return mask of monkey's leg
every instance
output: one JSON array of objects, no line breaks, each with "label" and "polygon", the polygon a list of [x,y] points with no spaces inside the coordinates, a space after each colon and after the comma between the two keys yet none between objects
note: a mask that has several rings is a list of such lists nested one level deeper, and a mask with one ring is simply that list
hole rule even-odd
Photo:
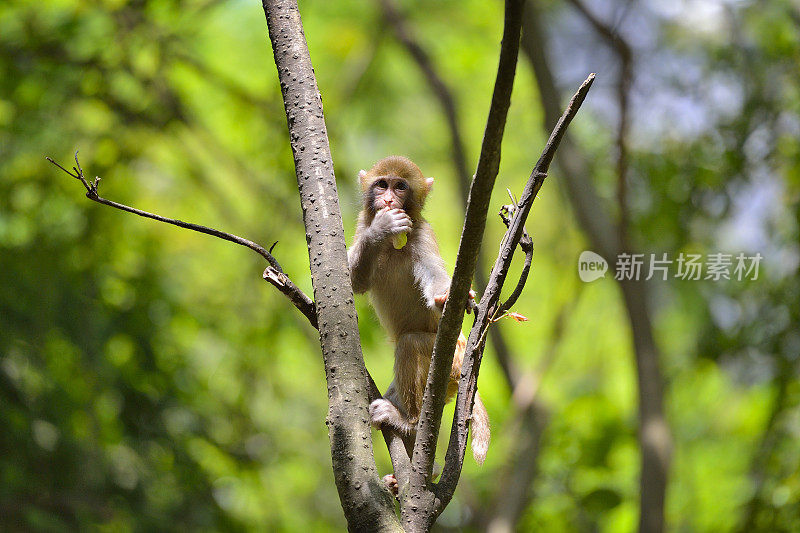
[{"label": "monkey's leg", "polygon": [[407,415],[407,421],[415,428],[418,421],[429,370],[432,353],[437,333],[420,332],[403,334],[398,338],[395,355],[395,382],[402,409]]},{"label": "monkey's leg", "polygon": [[395,379],[382,399],[376,400],[370,405],[370,415],[372,423],[377,426],[389,425],[407,435],[414,434],[418,420],[434,342],[437,334],[425,332],[401,334],[397,341],[395,353]]}]

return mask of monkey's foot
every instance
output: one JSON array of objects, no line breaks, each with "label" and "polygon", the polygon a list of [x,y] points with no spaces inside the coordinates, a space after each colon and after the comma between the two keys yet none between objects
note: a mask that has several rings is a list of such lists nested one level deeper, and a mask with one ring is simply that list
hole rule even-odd
[{"label": "monkey's foot", "polygon": [[400,414],[396,407],[389,401],[383,398],[375,400],[370,404],[369,409],[370,420],[373,426],[380,428],[385,424],[390,424],[397,421],[400,417]]},{"label": "monkey's foot", "polygon": [[[434,296],[434,301],[435,305],[441,309],[443,309],[445,303],[449,296],[449,288],[447,292]],[[467,313],[471,313],[477,306],[475,302],[476,293],[472,289],[469,292],[469,298],[465,309]]]},{"label": "monkey's foot", "polygon": [[388,474],[381,478],[386,487],[397,500],[398,497],[399,489],[399,485],[397,480],[394,474]]}]

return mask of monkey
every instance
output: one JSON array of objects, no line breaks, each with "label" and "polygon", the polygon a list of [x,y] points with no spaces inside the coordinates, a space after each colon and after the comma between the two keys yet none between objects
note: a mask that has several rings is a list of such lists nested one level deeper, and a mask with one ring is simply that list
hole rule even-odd
[{"label": "monkey", "polygon": [[[415,436],[439,321],[450,287],[451,279],[446,270],[431,226],[421,215],[424,202],[433,185],[433,178],[426,178],[415,163],[403,156],[389,156],[377,162],[369,171],[361,170],[358,175],[363,195],[363,205],[359,214],[354,240],[348,251],[348,259],[353,289],[356,294],[369,291],[371,302],[382,325],[395,345],[394,379],[383,397],[372,402],[369,407],[370,421],[376,427],[390,426],[406,436]],[[488,413],[476,391],[471,422],[473,456],[478,464],[483,464],[489,446],[490,434]],[[467,339],[461,333],[458,339],[447,389],[446,403],[457,391]],[[470,305],[474,306],[474,293],[470,290]]]}]

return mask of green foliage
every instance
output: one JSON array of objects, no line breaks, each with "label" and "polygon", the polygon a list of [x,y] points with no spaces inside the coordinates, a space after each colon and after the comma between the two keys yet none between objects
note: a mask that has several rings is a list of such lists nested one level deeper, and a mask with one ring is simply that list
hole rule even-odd
[{"label": "green foliage", "polygon": [[[326,390],[316,333],[283,297],[260,279],[263,263],[255,254],[221,241],[115,211],[84,199],[82,186],[45,162],[45,154],[67,164],[77,148],[86,174],[102,176],[101,195],[151,211],[224,229],[269,245],[293,280],[311,294],[302,221],[282,105],[261,5],[257,2],[190,0],[52,0],[38,3],[13,0],[0,4],[0,451],[0,530],[178,531],[340,530],[345,526],[332,478],[326,426]],[[687,133],[668,121],[646,128],[650,102],[632,108],[630,195],[633,243],[646,253],[715,252],[761,251],[765,258],[758,282],[668,282],[655,286],[656,331],[667,381],[666,408],[676,444],[667,503],[669,528],[685,531],[787,531],[800,529],[800,458],[798,454],[800,282],[798,267],[800,164],[797,8],[789,0],[731,6],[731,26],[715,30],[659,12],[639,13],[654,30],[651,44],[696,74],[695,85],[642,59],[636,70],[638,82],[702,96],[686,114],[704,116],[701,126]],[[554,169],[527,224],[537,246],[532,275],[516,310],[533,319],[523,324],[500,322],[520,370],[542,372],[540,397],[549,410],[531,502],[523,513],[520,530],[632,531],[637,521],[639,455],[636,432],[636,374],[626,311],[611,276],[584,287],[574,274],[577,257],[586,246]],[[446,123],[423,77],[382,21],[375,1],[316,2],[300,6],[323,97],[348,239],[359,207],[356,172],[389,153],[409,154],[437,181],[426,211],[452,268],[462,221]],[[415,33],[455,93],[470,166],[475,164],[492,88],[503,13],[500,2],[404,2]],[[440,524],[477,530],[488,514],[516,438],[516,410],[491,347],[481,370],[480,389],[493,420],[494,440],[484,468],[467,459],[461,486]],[[518,194],[544,142],[539,99],[528,63],[520,62],[492,211],[507,201],[506,186]],[[615,74],[599,59],[597,88],[571,130],[590,157],[594,179],[604,196],[614,196],[613,127],[603,96]],[[365,299],[357,300],[366,363],[381,388],[391,380],[391,349]],[[554,4],[548,14],[555,30],[554,64],[569,65],[576,46],[591,48],[567,8]],[[491,256],[504,228],[493,214],[487,227],[485,251]],[[380,470],[390,468],[381,438],[375,440]],[[755,222],[745,209],[761,197]],[[708,96],[721,87],[729,92],[719,102]],[[567,306],[561,330],[555,317]],[[567,81],[572,70],[555,69]]]}]

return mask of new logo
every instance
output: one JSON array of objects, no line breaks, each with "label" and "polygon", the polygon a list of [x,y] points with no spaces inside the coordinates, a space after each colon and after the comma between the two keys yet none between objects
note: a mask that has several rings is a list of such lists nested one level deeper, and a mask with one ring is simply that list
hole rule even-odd
[{"label": "new logo", "polygon": [[591,251],[586,250],[580,254],[578,262],[578,272],[580,279],[584,282],[592,282],[604,276],[608,269],[608,264],[603,257]]}]

